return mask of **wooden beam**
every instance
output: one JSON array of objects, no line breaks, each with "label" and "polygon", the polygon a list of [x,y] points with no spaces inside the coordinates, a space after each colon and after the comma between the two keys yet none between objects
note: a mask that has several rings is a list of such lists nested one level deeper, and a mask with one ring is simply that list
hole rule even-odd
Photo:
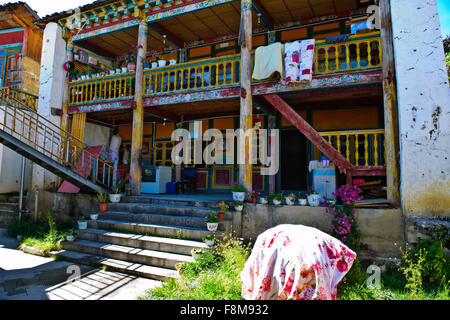
[{"label": "wooden beam", "polygon": [[176,122],[180,122],[181,118],[180,116],[176,114],[166,110],[159,108],[154,107],[150,108],[144,108],[144,113],[147,115],[152,116],[156,118],[162,119],[166,119],[167,121]]},{"label": "wooden beam", "polygon": [[[253,109],[251,80],[252,72],[252,61],[251,56],[253,31],[252,30],[252,0],[241,0],[241,21],[239,42],[241,47],[241,64],[240,62],[241,71],[240,80],[241,78],[240,91],[240,128],[245,132],[253,128]],[[239,152],[241,158],[241,162],[239,165],[239,181],[249,192],[252,191],[252,171],[253,167],[251,163],[250,155],[251,141],[247,141],[247,139],[240,139]]]},{"label": "wooden beam", "polygon": [[277,94],[272,94],[263,96],[285,117],[296,127],[325,155],[339,168],[341,172],[346,173],[352,170],[354,166],[339,152],[319,134],[316,130],[293,109],[282,99]]},{"label": "wooden beam", "polygon": [[139,25],[138,38],[138,52],[136,66],[135,97],[136,107],[133,111],[132,142],[130,162],[130,174],[132,179],[130,183],[131,189],[133,195],[140,195],[141,191],[142,171],[142,166],[141,162],[143,139],[144,118],[143,97],[142,99],[144,84],[144,62],[146,58],[147,47],[148,27],[147,23],[145,21],[141,21]]},{"label": "wooden beam", "polygon": [[385,125],[385,142],[386,164],[387,198],[392,204],[396,206],[400,205],[399,180],[399,162],[397,157],[399,148],[398,145],[398,124],[396,87],[394,54],[391,17],[390,0],[380,0],[381,30],[381,42],[383,73],[384,113]]},{"label": "wooden beam", "polygon": [[183,40],[168,30],[158,23],[153,23],[149,25],[150,28],[162,36],[165,35],[167,39],[168,40],[177,46],[177,47],[182,48],[184,47],[184,40]]},{"label": "wooden beam", "polygon": [[268,12],[260,0],[253,0],[253,5],[255,9],[255,11],[259,14],[261,14],[261,19],[266,27],[271,31],[275,28],[274,27],[275,24],[273,19]]}]

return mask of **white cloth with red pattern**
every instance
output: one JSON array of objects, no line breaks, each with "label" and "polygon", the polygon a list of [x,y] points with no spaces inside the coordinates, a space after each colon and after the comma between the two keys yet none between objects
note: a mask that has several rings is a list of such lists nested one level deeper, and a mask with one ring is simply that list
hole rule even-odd
[{"label": "white cloth with red pattern", "polygon": [[247,300],[335,300],[338,284],[350,269],[356,257],[356,253],[349,249],[345,244],[331,236],[314,228],[298,225],[281,225],[266,231],[258,237],[251,254],[241,274],[241,279],[243,283],[242,294],[243,298]]},{"label": "white cloth with red pattern", "polygon": [[285,84],[302,82],[303,81],[312,81],[313,69],[314,63],[315,41],[314,39],[310,39],[306,40],[296,41],[290,43],[286,43],[284,47],[285,53],[284,57],[285,59]]}]

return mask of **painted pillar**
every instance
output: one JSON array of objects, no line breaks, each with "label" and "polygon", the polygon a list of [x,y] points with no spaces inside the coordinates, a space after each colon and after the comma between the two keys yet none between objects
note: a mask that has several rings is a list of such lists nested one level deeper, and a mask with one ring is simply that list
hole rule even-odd
[{"label": "painted pillar", "polygon": [[[61,117],[52,114],[52,108],[61,109],[63,100],[65,80],[66,73],[62,67],[67,58],[66,43],[62,36],[62,29],[55,23],[48,23],[45,28],[43,38],[43,44],[40,73],[40,82],[38,106],[37,112],[43,117],[57,125],[61,125]],[[32,186],[33,190],[37,189],[44,190],[54,190],[56,187],[56,176],[48,171],[33,163]]]},{"label": "painted pillar", "polygon": [[141,189],[141,159],[143,139],[144,118],[143,101],[142,97],[144,85],[144,62],[146,57],[147,47],[148,26],[145,21],[141,21],[139,25],[138,44],[138,52],[136,66],[135,97],[136,108],[133,112],[132,143],[130,162],[131,187],[133,195],[140,195]]},{"label": "painted pillar", "polygon": [[394,52],[392,38],[392,32],[391,13],[389,0],[381,0],[379,4],[381,16],[381,43],[383,62],[383,82],[384,104],[385,149],[387,193],[387,198],[393,205],[398,206],[400,203],[399,184],[398,133],[397,99],[396,94],[395,71]]},{"label": "painted pillar", "polygon": [[436,0],[425,1],[421,0],[391,0],[391,10],[397,86],[397,92],[400,150],[400,197],[404,216],[450,216],[450,153],[449,149],[450,133],[450,112],[449,108],[450,91],[437,5]]},{"label": "painted pillar", "polygon": [[[248,130],[253,128],[253,114],[252,109],[253,105],[251,87],[252,63],[250,51],[252,50],[252,0],[241,0],[241,28],[239,36],[239,41],[241,48],[241,63],[240,61],[241,72],[240,76],[241,82],[240,115],[240,128],[245,132]],[[239,181],[248,191],[252,191],[252,166],[250,156],[250,145],[251,141],[247,141],[244,139],[240,139],[241,146],[239,148],[240,152],[245,151],[244,161],[240,164],[239,175]],[[242,145],[244,142],[245,146]]]}]

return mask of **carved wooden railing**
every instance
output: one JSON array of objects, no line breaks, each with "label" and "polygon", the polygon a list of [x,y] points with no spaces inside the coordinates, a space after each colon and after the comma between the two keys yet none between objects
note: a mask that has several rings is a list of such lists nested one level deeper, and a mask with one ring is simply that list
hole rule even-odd
[{"label": "carved wooden railing", "polygon": [[[240,54],[194,61],[152,69],[144,70],[144,76],[143,95],[185,92],[195,90],[205,90],[240,85]],[[349,36],[347,41],[333,44],[328,43],[324,40],[316,41],[315,58],[315,76],[332,73],[364,70],[381,67],[382,62],[379,31],[368,34]],[[69,105],[98,103],[133,98],[135,93],[135,72],[121,74],[72,82],[69,85]]]},{"label": "carved wooden railing", "polygon": [[384,129],[374,129],[370,130],[335,131],[329,132],[319,132],[330,144],[350,161],[354,166],[380,166],[385,165]]}]

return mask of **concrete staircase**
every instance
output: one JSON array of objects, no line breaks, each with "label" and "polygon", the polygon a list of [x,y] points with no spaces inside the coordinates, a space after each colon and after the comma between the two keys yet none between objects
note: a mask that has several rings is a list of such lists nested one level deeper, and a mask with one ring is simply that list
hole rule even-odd
[{"label": "concrete staircase", "polygon": [[19,203],[18,205],[19,200],[19,196],[15,194],[0,194],[0,228],[6,228],[11,221],[15,218],[18,217],[18,211]]},{"label": "concrete staircase", "polygon": [[[97,221],[88,221],[88,230],[80,230],[77,240],[73,242],[64,241],[62,245],[64,250],[58,255],[67,260],[96,267],[106,266],[110,270],[131,274],[137,276],[160,280],[177,276],[175,265],[182,262],[192,262],[191,250],[195,248],[208,248],[202,241],[204,237],[210,233],[206,228],[204,217],[208,215],[210,209],[216,212],[217,201],[196,201],[157,199],[149,197],[128,197],[121,203],[116,204],[108,203],[108,211],[101,213]],[[218,238],[231,231],[231,212],[219,226],[219,231],[215,233]]]}]

